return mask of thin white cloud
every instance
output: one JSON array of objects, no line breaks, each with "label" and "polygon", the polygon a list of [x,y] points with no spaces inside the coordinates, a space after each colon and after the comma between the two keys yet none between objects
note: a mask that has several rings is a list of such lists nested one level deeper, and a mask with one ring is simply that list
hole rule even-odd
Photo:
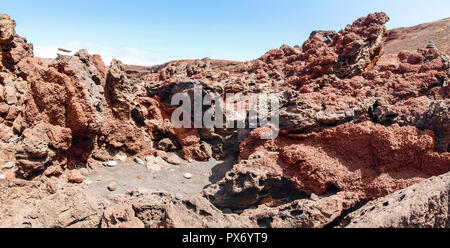
[{"label": "thin white cloud", "polygon": [[72,51],[72,55],[81,49],[87,49],[90,54],[97,54],[101,55],[103,60],[108,66],[113,59],[117,59],[121,61],[126,64],[148,66],[165,63],[167,61],[160,57],[156,57],[148,50],[130,47],[122,47],[118,48],[110,46],[92,43],[90,42],[83,42],[75,40],[64,45],[59,46],[47,46],[35,45],[34,50],[35,56],[45,58],[55,58],[57,55],[57,53],[63,53],[57,50],[61,48],[67,49]]}]

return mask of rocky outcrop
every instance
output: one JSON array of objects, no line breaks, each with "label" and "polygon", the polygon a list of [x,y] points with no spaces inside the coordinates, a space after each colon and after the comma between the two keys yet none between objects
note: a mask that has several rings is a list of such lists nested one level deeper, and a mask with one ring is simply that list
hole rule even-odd
[{"label": "rocky outcrop", "polygon": [[0,71],[2,71],[6,69],[15,73],[19,72],[18,71],[17,64],[24,58],[33,56],[33,46],[27,43],[27,40],[20,36],[15,33],[16,22],[7,15],[1,13],[0,18],[0,45],[1,49],[0,56],[0,61],[3,67]]},{"label": "rocky outcrop", "polygon": [[446,102],[450,101],[436,101],[431,104],[428,110],[424,113],[423,117],[417,122],[416,126],[421,129],[426,129],[433,130],[435,134],[435,151],[443,153],[450,152],[450,121],[449,108]]},{"label": "rocky outcrop", "polygon": [[101,226],[103,228],[145,228],[144,223],[140,219],[135,216],[135,212],[133,209],[131,204],[120,204],[105,210],[102,217]]},{"label": "rocky outcrop", "polygon": [[333,31],[314,31],[308,40],[304,43],[302,48],[284,46],[279,49],[272,50],[255,62],[252,66],[251,71],[260,74],[265,74],[267,78],[284,79],[300,88],[320,87],[320,81],[328,81],[339,78],[342,79],[360,75],[364,72],[370,70],[376,63],[383,53],[382,39],[386,29],[384,25],[389,19],[386,14],[382,13],[369,14],[366,18],[361,18],[337,33]]},{"label": "rocky outcrop", "polygon": [[[0,14],[0,163],[8,163],[8,167],[1,167],[0,198],[0,226],[63,227],[291,227],[333,227],[337,225],[350,226],[441,227],[448,226],[444,206],[448,196],[447,176],[424,182],[428,178],[450,171],[448,109],[449,100],[450,58],[443,50],[432,47],[383,55],[385,24],[389,19],[384,13],[375,13],[359,19],[341,31],[314,31],[302,46],[285,46],[270,51],[257,60],[246,62],[219,61],[210,59],[173,61],[163,65],[147,68],[124,65],[115,59],[108,68],[98,55],[91,55],[84,49],[71,56],[60,56],[47,60],[33,57],[32,45],[14,32],[15,22],[8,16]],[[148,194],[137,191],[105,198],[85,188],[89,183],[78,168],[94,164],[96,160],[106,161],[118,157],[144,158],[148,155],[158,156],[179,165],[180,159],[165,152],[178,152],[188,161],[204,161],[238,156],[238,161],[223,179],[204,189],[204,197],[177,198],[165,193]],[[185,92],[193,102],[195,86],[202,86],[202,97],[213,92],[225,100],[227,93],[280,93],[280,136],[271,140],[262,140],[261,135],[268,128],[175,128],[170,119],[177,106],[171,106],[172,95]],[[20,197],[27,197],[25,209],[18,208]],[[250,105],[239,99],[248,115]],[[387,213],[381,213],[381,204],[386,209],[392,207]],[[374,201],[359,210],[367,201]],[[408,209],[403,213],[398,213],[400,208]],[[211,106],[203,106],[203,113]]]},{"label": "rocky outcrop", "polygon": [[315,200],[309,199],[296,200],[288,204],[273,208],[265,207],[265,204],[254,210],[246,210],[242,215],[257,223],[259,227],[264,228],[323,228],[329,226],[348,210],[355,206],[357,201],[357,197],[351,193],[345,192],[339,192],[338,194],[316,199]]},{"label": "rocky outcrop", "polygon": [[[61,164],[70,167],[83,165],[96,154],[99,158],[108,159],[113,157],[120,150],[136,154],[140,153],[144,155],[152,153],[152,148],[143,131],[138,128],[132,120],[116,118],[113,110],[108,108],[107,100],[109,95],[105,93],[104,87],[113,79],[107,79],[106,68],[98,57],[89,55],[86,50],[81,50],[73,56],[61,56],[49,65],[45,64],[38,58],[28,58],[20,63],[22,68],[26,68],[25,79],[28,83],[27,89],[22,101],[22,107],[14,123],[15,132],[22,135],[26,130],[35,128],[37,123],[45,123],[52,141],[51,145],[58,157],[64,160]],[[21,175],[27,177],[36,171],[24,171],[27,167],[21,166]],[[29,162],[35,158],[21,156],[18,160],[28,159]],[[47,164],[39,164],[40,169],[44,169],[50,165]],[[115,67],[109,70],[118,71]]]},{"label": "rocky outcrop", "polygon": [[345,124],[333,129],[306,135],[286,134],[274,140],[260,140],[259,132],[263,131],[259,129],[252,132],[247,140],[241,143],[241,149],[239,161],[223,180],[205,190],[205,195],[215,204],[222,207],[229,207],[246,208],[273,194],[274,189],[286,188],[308,194],[314,193],[320,196],[332,191],[356,192],[361,200],[369,200],[378,198],[421,181],[427,178],[448,172],[450,159],[449,153],[440,154],[433,152],[433,133],[421,132],[413,127],[400,127],[396,125],[389,128],[369,122],[359,124]]},{"label": "rocky outcrop", "polygon": [[450,178],[450,174],[448,173],[443,175],[431,178],[420,183],[394,193],[371,202],[362,207],[345,217],[341,224],[341,227],[350,228],[449,228],[450,224],[449,212]]},{"label": "rocky outcrop", "polygon": [[[176,198],[166,193],[148,193],[137,190],[130,190],[124,195],[119,194],[106,197],[81,185],[77,186],[67,185],[55,179],[46,181],[47,187],[33,187],[24,185],[18,188],[5,188],[0,183],[0,188],[2,204],[0,218],[0,227],[66,228],[181,228],[186,228],[190,227],[203,228],[256,227],[256,223],[248,218],[233,214],[224,214],[205,199],[200,197],[193,197],[177,201]],[[24,207],[19,207],[21,203],[19,195],[26,195],[28,201],[35,202]]]}]

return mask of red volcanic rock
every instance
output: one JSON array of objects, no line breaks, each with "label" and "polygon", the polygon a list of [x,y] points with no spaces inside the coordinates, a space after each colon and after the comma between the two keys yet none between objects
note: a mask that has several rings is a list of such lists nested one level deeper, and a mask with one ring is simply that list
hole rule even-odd
[{"label": "red volcanic rock", "polygon": [[270,77],[278,80],[284,77],[289,82],[300,87],[312,83],[312,80],[328,75],[333,75],[339,78],[346,78],[358,75],[373,68],[376,63],[383,53],[382,39],[386,29],[384,25],[390,19],[383,13],[371,14],[365,18],[361,18],[338,33],[331,31],[316,31],[312,33],[310,37],[303,45],[302,49],[293,48],[286,46],[273,50],[269,52],[254,63],[250,71],[254,73],[260,74],[264,71]]},{"label": "red volcanic rock", "polygon": [[207,189],[205,193],[217,205],[227,207],[248,207],[266,196],[276,187],[286,187],[310,194],[323,195],[332,191],[355,192],[361,200],[368,200],[378,198],[421,181],[426,178],[448,172],[450,168],[450,153],[441,154],[433,152],[433,135],[428,132],[422,132],[413,127],[401,127],[395,124],[389,128],[369,122],[359,124],[345,124],[332,129],[306,135],[285,135],[273,140],[260,140],[259,135],[262,129],[257,129],[250,134],[248,139],[241,143],[241,152],[239,161],[223,180]]},{"label": "red volcanic rock", "polygon": [[107,102],[109,106],[112,110],[115,116],[122,120],[128,120],[131,116],[131,111],[133,103],[133,99],[131,86],[126,77],[123,65],[120,61],[113,60],[107,74],[106,82],[105,87],[105,95]]},{"label": "red volcanic rock", "polygon": [[80,171],[76,170],[71,170],[67,172],[68,182],[71,183],[79,184],[83,182],[85,179],[83,175],[82,175]]},{"label": "red volcanic rock", "polygon": [[[27,68],[26,79],[29,83],[28,88],[23,98],[23,108],[14,124],[16,131],[20,132],[32,128],[38,122],[45,122],[49,128],[47,132],[51,147],[59,157],[68,159],[69,166],[78,165],[88,162],[93,153],[99,153],[93,149],[103,149],[111,146],[116,149],[136,154],[141,153],[145,155],[151,153],[152,149],[143,132],[136,126],[132,120],[124,120],[118,119],[109,108],[104,93],[106,82],[105,68],[98,56],[91,56],[85,50],[81,50],[74,56],[61,56],[52,64],[48,66],[36,58],[29,58],[23,63],[21,68]],[[39,170],[43,169],[50,164],[43,164],[40,160]],[[104,156],[108,160],[111,156]],[[23,171],[24,175],[29,173]]]},{"label": "red volcanic rock", "polygon": [[1,14],[0,17],[0,44],[6,44],[12,41],[15,35],[15,28],[16,24],[14,20],[10,20],[12,19],[7,15],[5,14]]},{"label": "red volcanic rock", "polygon": [[450,126],[449,103],[448,99],[447,101],[436,101],[431,104],[426,112],[424,112],[423,117],[417,122],[416,127],[423,129],[429,129],[435,131],[435,150],[442,153],[450,152]]},{"label": "red volcanic rock", "polygon": [[33,46],[27,43],[26,39],[16,35],[15,30],[16,22],[7,15],[3,14],[0,17],[0,45],[1,49],[0,56],[0,61],[3,66],[9,70],[14,71],[16,70],[16,66],[24,57],[33,57]]}]

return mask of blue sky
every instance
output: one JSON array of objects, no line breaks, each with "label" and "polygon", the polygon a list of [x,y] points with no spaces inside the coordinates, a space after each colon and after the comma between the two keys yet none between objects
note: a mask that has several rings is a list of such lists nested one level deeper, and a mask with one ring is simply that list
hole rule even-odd
[{"label": "blue sky", "polygon": [[256,59],[269,50],[285,44],[291,45],[302,44],[312,31],[317,29],[340,30],[358,18],[372,12],[385,11],[391,18],[387,28],[410,26],[443,18],[450,17],[450,0],[370,0],[313,1],[289,0],[211,0],[207,1],[193,0],[188,1],[174,0],[159,1],[147,0],[96,0],[60,1],[52,0],[17,0],[11,1],[1,0],[0,13],[8,13],[18,22],[17,32],[35,45],[35,55],[43,57],[55,56],[57,47],[75,49],[87,48],[89,53],[100,53],[108,65],[113,57],[129,64],[150,65],[163,63],[175,59],[189,59],[209,57],[214,59],[245,60]]}]

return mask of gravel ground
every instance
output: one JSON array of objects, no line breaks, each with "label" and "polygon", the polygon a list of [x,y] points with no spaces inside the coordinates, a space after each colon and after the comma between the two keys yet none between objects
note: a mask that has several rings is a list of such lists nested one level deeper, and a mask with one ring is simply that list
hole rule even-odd
[{"label": "gravel ground", "polygon": [[[115,167],[98,166],[86,176],[89,183],[89,189],[97,191],[105,195],[126,193],[128,190],[137,189],[143,190],[149,192],[165,192],[173,194],[181,194],[185,196],[191,196],[201,193],[206,186],[216,182],[224,177],[225,173],[231,169],[234,162],[234,158],[230,158],[225,161],[218,161],[213,159],[207,162],[196,162],[190,163],[185,161],[180,165],[172,165],[165,162],[158,163],[158,166],[148,169],[146,165],[141,165],[137,163],[128,161],[126,162],[121,162]],[[118,184],[117,191],[111,192],[108,189],[108,185],[114,182]],[[189,179],[185,178],[185,174],[191,174],[193,178]]]}]

